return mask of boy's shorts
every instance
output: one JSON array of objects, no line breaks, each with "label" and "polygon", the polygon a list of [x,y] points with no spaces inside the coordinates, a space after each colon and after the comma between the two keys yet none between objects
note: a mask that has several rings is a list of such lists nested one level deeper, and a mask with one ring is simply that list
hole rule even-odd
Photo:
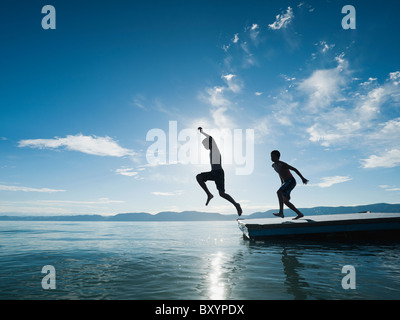
[{"label": "boy's shorts", "polygon": [[295,188],[296,184],[296,180],[293,178],[291,178],[286,181],[285,181],[278,191],[280,190],[282,193],[287,199],[288,200],[290,200],[291,197],[290,196],[291,191]]},{"label": "boy's shorts", "polygon": [[200,174],[200,175],[204,181],[214,181],[216,185],[218,191],[223,192],[225,192],[224,169],[219,169],[217,170],[213,170],[209,172],[204,172]]}]

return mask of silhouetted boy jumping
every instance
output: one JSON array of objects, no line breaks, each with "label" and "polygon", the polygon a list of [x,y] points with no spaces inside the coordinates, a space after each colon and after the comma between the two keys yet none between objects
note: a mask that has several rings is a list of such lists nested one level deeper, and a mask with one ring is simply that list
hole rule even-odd
[{"label": "silhouetted boy jumping", "polygon": [[200,126],[198,129],[206,138],[202,142],[204,147],[208,150],[210,150],[210,154],[211,172],[204,172],[197,175],[196,178],[199,184],[206,193],[207,197],[206,206],[207,206],[213,197],[214,197],[206,186],[205,182],[210,180],[215,182],[217,188],[221,197],[227,200],[232,203],[235,207],[239,216],[242,214],[242,210],[240,204],[235,201],[229,194],[225,193],[225,186],[224,171],[221,164],[221,155],[216,143],[214,139],[209,135],[204,132]]},{"label": "silhouetted boy jumping", "polygon": [[302,180],[303,184],[307,184],[308,180],[304,178],[298,170],[284,162],[280,161],[280,153],[277,149],[271,152],[271,160],[274,162],[272,166],[279,175],[281,180],[282,184],[277,193],[279,201],[279,207],[280,205],[279,213],[273,213],[274,215],[279,217],[284,218],[283,209],[283,204],[285,204],[292,210],[297,213],[297,217],[293,219],[294,221],[305,216],[289,201],[291,197],[290,196],[291,191],[296,187],[296,181],[290,171],[294,171]]}]

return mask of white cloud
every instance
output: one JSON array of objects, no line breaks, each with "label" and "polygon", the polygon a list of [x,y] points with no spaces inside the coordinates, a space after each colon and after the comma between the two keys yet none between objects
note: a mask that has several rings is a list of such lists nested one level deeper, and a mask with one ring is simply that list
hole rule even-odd
[{"label": "white cloud", "polygon": [[4,191],[23,192],[33,192],[46,193],[50,193],[65,192],[65,190],[59,190],[47,188],[35,188],[20,186],[14,186],[0,185],[0,191]]},{"label": "white cloud", "polygon": [[317,123],[307,129],[306,130],[309,135],[309,140],[313,142],[320,143],[323,147],[328,147],[332,144],[330,143],[343,139],[343,134],[339,133],[334,130],[329,131],[325,126],[318,123]]},{"label": "white cloud", "polygon": [[270,29],[275,30],[279,30],[288,26],[294,17],[293,10],[291,7],[288,7],[286,13],[278,14],[274,23],[268,25]]},{"label": "white cloud", "polygon": [[320,41],[319,46],[320,44],[322,53],[326,53],[329,50],[335,47],[335,44],[331,44],[331,45],[326,42],[327,41]]},{"label": "white cloud", "polygon": [[259,41],[258,36],[260,32],[259,28],[260,29],[258,24],[253,24],[250,29],[250,38],[254,45],[257,46],[259,45]]},{"label": "white cloud", "polygon": [[228,109],[227,107],[220,107],[215,109],[211,109],[211,115],[214,121],[214,124],[219,128],[233,128],[236,126],[235,125],[232,118],[228,115],[225,113],[229,110]]},{"label": "white cloud", "polygon": [[243,59],[243,67],[246,68],[248,68],[257,65],[257,62],[253,53],[250,51],[249,46],[247,42],[243,42],[240,46],[242,49],[244,54]]},{"label": "white cloud", "polygon": [[243,85],[241,81],[238,79],[236,75],[232,74],[228,74],[221,77],[224,79],[228,86],[229,91],[233,92],[234,93],[239,93],[242,89]]},{"label": "white cloud", "polygon": [[139,94],[133,98],[133,102],[132,102],[134,106],[138,107],[138,108],[143,110],[147,110],[146,104],[147,102],[144,96]]},{"label": "white cloud", "polygon": [[[386,148],[398,148],[398,142],[400,138],[400,118],[383,121],[385,117],[383,107],[388,106],[392,103],[397,103],[400,95],[400,87],[395,84],[397,76],[393,75],[383,85],[379,85],[374,77],[369,79],[373,86],[365,86],[359,87],[357,92],[351,92],[342,86],[338,86],[336,94],[328,95],[326,102],[329,102],[330,109],[322,109],[314,119],[315,123],[306,130],[309,133],[310,141],[319,143],[323,146],[327,147],[339,143],[352,143],[352,145],[362,145],[375,143],[375,147],[385,144]],[[343,76],[345,77],[343,81],[347,83],[347,71]],[[317,109],[317,103],[314,109],[304,111],[313,111]],[[314,102],[311,100],[312,107]],[[342,105],[339,107],[334,105]]]},{"label": "white cloud", "polygon": [[227,81],[233,80],[232,79],[236,76],[232,74],[228,74],[221,77],[223,78]]},{"label": "white cloud", "polygon": [[282,74],[281,76],[286,80],[284,81],[291,82],[292,82],[296,80],[296,77],[292,77]]},{"label": "white cloud", "polygon": [[133,170],[135,169],[131,168],[121,168],[116,170],[115,169],[115,173],[120,175],[132,177],[137,175],[139,173]]},{"label": "white cloud", "polygon": [[242,91],[243,85],[242,81],[234,74],[225,74],[220,77],[225,81],[226,85],[224,86],[215,86],[212,88],[206,88],[204,93],[199,94],[199,98],[204,101],[211,105],[210,112],[214,124],[213,127],[222,128],[232,128],[236,127],[232,117],[226,113],[231,111],[233,104],[229,97]]},{"label": "white cloud", "polygon": [[400,191],[400,188],[395,186],[384,185],[380,185],[378,186],[386,191],[391,192],[393,192]]},{"label": "white cloud", "polygon": [[255,142],[257,143],[261,143],[265,142],[265,138],[269,137],[271,133],[270,124],[270,119],[267,115],[267,117],[260,118],[254,121],[252,128],[254,129],[255,137]]},{"label": "white cloud", "polygon": [[300,82],[298,89],[308,97],[308,101],[307,106],[310,112],[318,112],[322,108],[329,106],[332,102],[337,100],[341,97],[341,93],[340,89],[347,83],[347,79],[348,69],[347,71],[348,63],[343,58],[343,56],[340,56],[335,59],[338,63],[337,67],[332,69],[322,69],[314,71],[310,77]]},{"label": "white cloud", "polygon": [[391,140],[392,141],[400,141],[400,118],[396,118],[388,121],[379,125],[380,130],[372,134],[371,133],[371,138],[374,139],[378,140],[387,144],[389,144]]},{"label": "white cloud", "polygon": [[393,72],[389,74],[390,76],[390,80],[394,81],[394,85],[396,85],[397,86],[400,82],[400,81],[396,81],[399,79],[400,79],[400,71],[395,71],[397,72]]},{"label": "white cloud", "polygon": [[371,155],[369,158],[360,160],[363,162],[363,168],[391,168],[395,167],[400,166],[400,149],[395,148],[388,151],[383,155],[379,156],[375,155]]},{"label": "white cloud", "polygon": [[40,204],[57,206],[72,205],[99,205],[108,204],[125,203],[125,201],[113,200],[112,200],[108,198],[100,198],[96,200],[90,200],[84,201],[78,200],[39,200],[34,203]]},{"label": "white cloud", "polygon": [[389,98],[388,93],[386,88],[382,87],[377,87],[379,88],[374,89],[367,94],[368,95],[362,98],[361,105],[358,106],[355,111],[357,112],[360,119],[364,121],[368,121],[376,117],[380,110],[381,105]]},{"label": "white cloud", "polygon": [[104,156],[121,157],[131,155],[135,155],[133,151],[122,147],[110,137],[85,136],[81,134],[73,136],[71,134],[64,138],[55,137],[54,139],[36,139],[20,140],[18,146],[21,147],[28,147],[42,149],[48,148],[49,149],[55,149],[64,147],[68,150],[82,152],[88,154],[100,156]]},{"label": "white cloud", "polygon": [[183,191],[181,190],[176,190],[178,191],[168,192],[152,192],[153,195],[160,196],[178,196],[183,194]]},{"label": "white cloud", "polygon": [[336,184],[347,182],[352,180],[353,179],[348,176],[335,176],[331,177],[326,177],[322,178],[322,182],[318,183],[319,184],[309,185],[312,186],[317,186],[323,188],[331,187],[332,186]]},{"label": "white cloud", "polygon": [[238,33],[234,34],[233,40],[232,38],[229,43],[230,44],[224,45],[222,47],[222,49],[226,52],[228,51],[232,44],[235,44],[239,42],[239,33]]},{"label": "white cloud", "polygon": [[[85,214],[99,212],[103,215],[105,214],[105,210],[107,210],[108,214],[115,214],[120,212],[116,204],[121,204],[125,202],[123,201],[112,200],[108,198],[98,198],[100,199],[88,200],[45,200],[23,201],[0,201],[0,213],[6,213],[31,214],[43,216],[48,214],[53,215],[64,214],[69,214],[73,215],[78,214]],[[110,205],[109,209],[106,205]]]},{"label": "white cloud", "polygon": [[[376,80],[377,82],[377,78],[375,78],[369,77],[368,81],[360,83],[360,86],[368,86],[375,82]],[[354,78],[353,80],[359,80],[358,78]]]},{"label": "white cloud", "polygon": [[226,87],[215,86],[212,88],[206,88],[205,93],[207,94],[202,94],[200,97],[205,101],[211,105],[215,107],[219,107],[226,106],[230,104],[229,100],[225,98],[223,93],[226,88]]}]

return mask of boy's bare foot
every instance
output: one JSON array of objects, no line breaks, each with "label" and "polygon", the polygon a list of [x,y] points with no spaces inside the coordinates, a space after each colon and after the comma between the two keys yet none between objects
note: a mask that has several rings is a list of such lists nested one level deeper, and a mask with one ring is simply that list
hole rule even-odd
[{"label": "boy's bare foot", "polygon": [[279,217],[284,218],[284,214],[280,212],[278,213],[273,213],[273,215]]},{"label": "boy's bare foot", "polygon": [[297,220],[303,217],[304,217],[304,215],[300,213],[297,217],[293,218],[293,220]]},{"label": "boy's bare foot", "polygon": [[236,203],[235,206],[237,210],[237,211],[239,218],[242,214],[242,212],[243,212],[239,203]]},{"label": "boy's bare foot", "polygon": [[205,205],[208,206],[209,203],[214,196],[211,194],[209,194]]}]

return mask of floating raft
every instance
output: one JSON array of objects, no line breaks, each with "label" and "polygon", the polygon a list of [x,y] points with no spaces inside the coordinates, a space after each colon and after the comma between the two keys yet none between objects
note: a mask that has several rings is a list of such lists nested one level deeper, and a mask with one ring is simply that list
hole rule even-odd
[{"label": "floating raft", "polygon": [[245,237],[249,239],[272,238],[286,238],[319,237],[329,237],[340,236],[351,237],[361,235],[370,237],[371,236],[387,235],[391,237],[396,236],[400,236],[400,213],[357,213],[353,214],[337,214],[329,215],[307,216],[298,220],[292,220],[294,217],[280,218],[268,218],[258,219],[238,220],[238,224]]}]

